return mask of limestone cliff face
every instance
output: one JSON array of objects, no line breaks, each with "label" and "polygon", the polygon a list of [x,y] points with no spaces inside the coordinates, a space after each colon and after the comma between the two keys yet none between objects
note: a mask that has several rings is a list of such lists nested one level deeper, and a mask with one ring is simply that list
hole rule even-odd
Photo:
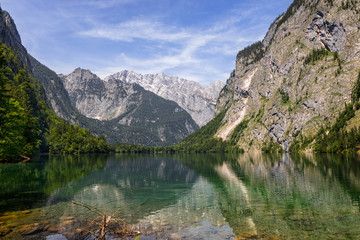
[{"label": "limestone cliff face", "polygon": [[108,107],[104,107],[104,104],[101,105],[101,96],[104,91],[105,93],[105,86],[101,79],[94,74],[89,71],[78,68],[76,70],[67,76],[63,75],[59,75],[63,81],[64,87],[68,91],[72,105],[78,109],[81,113],[88,117],[102,120],[103,118],[102,113],[106,111]]},{"label": "limestone cliff face", "polygon": [[57,74],[43,65],[30,55],[22,44],[21,39],[14,21],[8,12],[4,11],[0,7],[0,41],[12,49],[18,54],[21,66],[24,68],[42,83],[47,97],[46,101],[49,107],[59,116],[75,124],[78,113],[75,108],[72,107],[69,100],[69,96],[63,86],[63,84]]},{"label": "limestone cliff face", "polygon": [[[174,102],[164,99],[134,83],[127,83],[118,79],[111,79],[104,81],[88,70],[78,68],[68,75],[60,75],[65,87],[69,94],[72,105],[79,111],[87,117],[100,120],[132,127],[141,127],[146,131],[150,132],[160,140],[160,145],[169,144],[174,144],[180,141],[188,135],[198,129],[198,126],[187,112]],[[148,143],[155,146],[158,142]]]},{"label": "limestone cliff face", "polygon": [[117,79],[127,83],[137,83],[145,89],[154,93],[166,99],[174,101],[180,105],[184,109],[188,112],[199,126],[203,126],[212,119],[215,108],[215,103],[220,91],[225,84],[221,81],[216,81],[205,87],[196,82],[176,77],[168,76],[163,73],[155,74],[138,74],[132,71],[125,70],[105,78],[106,81]]},{"label": "limestone cliff face", "polygon": [[30,63],[28,55],[26,50],[22,45],[20,36],[18,32],[15,24],[9,13],[7,11],[3,11],[0,6],[0,41],[17,52],[21,61],[23,65],[22,67],[30,65]]},{"label": "limestone cliff face", "polygon": [[[236,69],[228,80],[217,101],[216,114],[222,111],[227,111],[223,121],[224,125],[217,131],[217,137],[224,139],[229,139],[237,125],[246,120],[248,124],[237,144],[246,150],[259,149],[271,141],[279,143],[286,151],[296,137],[314,135],[320,126],[327,125],[334,121],[340,111],[345,108],[345,104],[351,102],[351,93],[360,69],[360,26],[358,20],[360,16],[360,5],[353,1],[332,1],[322,0],[312,1],[308,0],[302,1],[296,0],[289,8],[287,12],[278,18],[271,26],[263,41],[255,44],[239,52],[236,61]],[[314,57],[317,49],[326,49],[331,52],[321,52],[319,57]]]}]

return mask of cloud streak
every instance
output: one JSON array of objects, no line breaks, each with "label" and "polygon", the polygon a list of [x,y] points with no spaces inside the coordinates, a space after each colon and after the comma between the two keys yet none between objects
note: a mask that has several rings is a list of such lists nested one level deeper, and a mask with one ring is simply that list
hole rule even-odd
[{"label": "cloud streak", "polygon": [[137,2],[137,0],[87,0],[89,1],[80,2],[81,4],[94,7],[101,8],[107,8],[114,7],[114,6]]},{"label": "cloud streak", "polygon": [[[237,51],[249,43],[260,39],[262,36],[246,29],[242,30],[237,26],[242,18],[230,19],[222,24],[216,23],[209,27],[204,29],[194,28],[186,28],[174,26],[170,26],[160,22],[144,19],[133,20],[121,22],[117,24],[97,24],[89,30],[78,33],[87,37],[105,39],[118,42],[133,42],[137,41],[140,46],[142,44],[151,46],[156,49],[154,54],[146,57],[132,57],[127,53],[121,53],[106,69],[106,71],[114,72],[121,71],[120,67],[128,68],[142,73],[171,72],[183,76],[185,72],[188,77],[192,80],[205,81],[221,79],[231,71],[231,67],[224,70],[214,70],[219,67],[219,62],[213,59],[217,59],[221,60],[223,55],[235,57]],[[158,47],[156,47],[158,42],[164,42]],[[202,73],[203,77],[198,73],[206,71],[206,74]]]},{"label": "cloud streak", "polygon": [[144,20],[133,20],[124,22],[114,25],[101,24],[87,31],[81,32],[78,34],[82,35],[99,38],[103,38],[116,41],[132,41],[135,39],[139,39],[159,41],[172,41],[179,40],[190,37],[190,34],[186,31],[179,29],[175,29],[167,28],[167,26],[162,23]]}]

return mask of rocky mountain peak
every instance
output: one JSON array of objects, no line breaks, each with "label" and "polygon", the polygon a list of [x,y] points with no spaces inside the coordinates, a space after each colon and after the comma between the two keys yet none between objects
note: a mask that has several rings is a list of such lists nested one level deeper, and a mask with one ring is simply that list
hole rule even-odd
[{"label": "rocky mountain peak", "polygon": [[166,78],[167,77],[164,72],[161,72],[156,74],[157,77]]},{"label": "rocky mountain peak", "polygon": [[131,70],[122,70],[122,71],[106,77],[104,80],[105,81],[109,81],[111,79],[115,79],[120,80],[124,82],[129,82],[128,80],[131,78],[136,78],[140,77],[140,75]]},{"label": "rocky mountain peak", "polygon": [[110,79],[116,79],[128,83],[137,83],[145,89],[154,93],[166,99],[174,101],[180,105],[184,109],[188,112],[199,126],[203,126],[212,119],[215,107],[215,103],[217,99],[218,95],[224,84],[222,81],[217,81],[211,84],[207,87],[204,87],[196,82],[177,77],[169,76],[164,73],[150,74],[146,74],[144,75],[136,73],[132,71],[125,70],[105,78],[106,82]]},{"label": "rocky mountain peak", "polygon": [[97,75],[93,73],[89,70],[80,68],[76,68],[73,72],[66,76],[62,74],[62,79],[64,83],[64,85],[67,90],[70,89],[78,89],[82,88],[87,91],[97,91],[95,92],[102,91],[104,88],[104,83]]},{"label": "rocky mountain peak", "polygon": [[[14,21],[8,12],[1,9],[1,6],[0,9],[0,41],[9,47],[15,50],[19,55],[20,60],[23,65],[31,66],[27,51],[23,46],[21,42],[21,38],[19,33],[18,33],[16,25]],[[28,69],[31,70],[30,66]]]},{"label": "rocky mountain peak", "polygon": [[11,46],[18,46],[22,44],[21,42],[21,38],[18,32],[15,24],[9,13],[7,11],[3,11],[0,7],[1,16],[3,16],[0,19],[0,31],[1,35],[5,34],[5,31],[6,33],[8,38],[12,40],[11,42]]},{"label": "rocky mountain peak", "polygon": [[[96,79],[97,80],[102,81],[97,75],[93,73],[89,70],[87,69],[83,69],[79,67],[73,71],[73,72],[68,75],[73,76],[77,76],[77,78],[82,80],[85,81]],[[69,77],[68,79],[70,79]]]}]

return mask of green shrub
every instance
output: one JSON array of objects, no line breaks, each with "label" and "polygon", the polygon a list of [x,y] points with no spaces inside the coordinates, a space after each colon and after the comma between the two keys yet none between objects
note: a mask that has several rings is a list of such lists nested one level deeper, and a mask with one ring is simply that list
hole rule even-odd
[{"label": "green shrub", "polygon": [[245,60],[243,62],[246,66],[259,61],[263,58],[265,53],[263,43],[260,41],[258,41],[251,45],[238,52],[237,56],[237,60],[241,58]]},{"label": "green shrub", "polygon": [[306,58],[305,57],[304,65],[313,64],[317,61],[320,60],[321,60],[325,57],[331,55],[331,52],[323,48],[321,49],[312,50]]},{"label": "green shrub", "polygon": [[281,103],[284,104],[288,103],[289,101],[289,96],[286,92],[281,89],[278,89],[278,93],[280,94],[281,98]]}]

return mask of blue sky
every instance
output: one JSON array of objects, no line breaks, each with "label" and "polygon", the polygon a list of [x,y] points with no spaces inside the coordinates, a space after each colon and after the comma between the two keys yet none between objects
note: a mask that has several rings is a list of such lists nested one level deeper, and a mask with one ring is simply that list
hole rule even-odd
[{"label": "blue sky", "polygon": [[263,38],[274,19],[288,8],[293,0],[278,0],[274,1],[262,0],[253,1],[249,0],[85,0],[0,0],[2,9],[8,11],[14,19],[22,39],[23,44],[31,55],[58,73],[68,74],[78,67],[89,69],[103,78],[108,75],[127,69],[143,74],[163,72],[169,75],[182,77],[191,80],[197,81],[204,85],[219,79],[225,81],[234,67],[237,52],[248,45]]}]

